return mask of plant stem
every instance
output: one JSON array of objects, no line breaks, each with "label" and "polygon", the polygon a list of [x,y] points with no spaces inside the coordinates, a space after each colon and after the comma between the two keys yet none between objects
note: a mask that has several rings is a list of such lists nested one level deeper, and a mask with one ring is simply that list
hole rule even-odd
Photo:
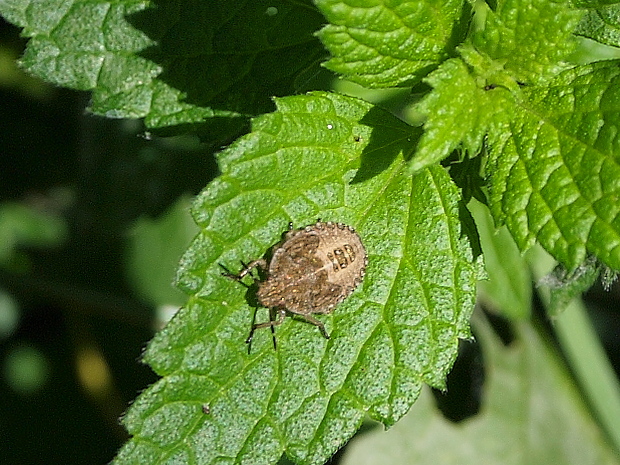
[{"label": "plant stem", "polygon": [[[620,384],[588,316],[583,301],[576,298],[562,312],[553,319],[553,326],[563,353],[566,358],[589,405],[613,447],[620,455]],[[541,249],[535,248],[528,252],[530,267],[537,282],[550,272],[556,262]],[[542,286],[537,289],[544,306],[549,307],[550,293],[548,287]]]},{"label": "plant stem", "polygon": [[564,353],[584,392],[590,405],[616,450],[620,453],[620,384],[594,330],[581,300],[575,299],[554,321],[555,331]]}]

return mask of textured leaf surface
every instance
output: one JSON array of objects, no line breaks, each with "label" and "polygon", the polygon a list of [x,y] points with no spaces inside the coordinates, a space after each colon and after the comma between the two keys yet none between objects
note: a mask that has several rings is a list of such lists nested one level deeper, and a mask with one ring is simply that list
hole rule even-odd
[{"label": "textured leaf surface", "polygon": [[319,36],[332,55],[326,66],[352,81],[372,88],[411,85],[446,58],[452,48],[458,20],[462,14],[463,0],[440,1],[430,0],[419,1],[363,0],[344,1],[338,0],[316,0],[316,4],[331,23],[322,29]]},{"label": "textured leaf surface", "polygon": [[588,253],[594,254],[604,263],[615,270],[620,269],[620,178],[619,144],[620,70],[616,62],[602,62],[597,64],[575,68],[562,73],[546,88],[524,89],[526,98],[518,107],[508,132],[490,137],[491,157],[490,178],[490,200],[494,217],[507,225],[522,250],[538,240],[545,249],[571,270],[584,261]]},{"label": "textured leaf surface", "polygon": [[[491,157],[487,168],[490,192],[489,201],[494,218],[501,224],[505,223],[521,249],[525,250],[537,241],[557,259],[570,269],[574,269],[591,253],[613,269],[620,267],[619,173],[617,142],[619,99],[617,95],[617,63],[609,62],[569,69],[560,61],[572,48],[569,33],[578,17],[564,2],[542,2],[538,0],[508,0],[498,4],[497,12],[490,12],[485,27],[475,35],[471,44],[460,47],[461,58],[448,60],[426,80],[434,89],[417,107],[428,116],[424,134],[410,168],[412,172],[441,160],[460,146],[471,154],[478,154],[486,133]],[[534,50],[529,46],[530,42],[539,44]],[[556,42],[562,45],[549,50]]]},{"label": "textured leaf surface", "polygon": [[473,44],[477,49],[503,65],[516,80],[528,84],[541,83],[556,73],[562,62],[574,48],[574,44],[570,37],[581,17],[581,12],[573,9],[568,0],[499,0],[495,11],[488,11],[485,27],[473,35]]},{"label": "textured leaf surface", "polygon": [[[471,154],[477,154],[482,143],[484,135],[504,118],[503,113],[509,112],[513,100],[505,88],[486,87],[475,73],[470,70],[468,64],[459,58],[445,61],[439,68],[424,80],[434,88],[418,106],[419,111],[429,116],[424,127],[424,133],[415,156],[410,165],[410,170],[414,172],[424,167],[429,166],[445,158],[460,145]],[[462,49],[462,53],[467,55],[470,61],[482,58],[475,51]]]},{"label": "textured leaf surface", "polygon": [[493,335],[487,325],[475,324],[476,336],[482,345],[486,369],[484,404],[477,416],[457,424],[448,421],[436,410],[430,392],[424,392],[409,414],[388,432],[378,430],[356,438],[348,448],[343,459],[343,465],[373,465],[379,463],[388,463],[396,465],[415,464],[472,465],[485,464],[592,465],[620,463],[584,402],[581,393],[577,391],[571,378],[554,352],[534,330],[524,324],[519,324],[515,342],[506,347]]},{"label": "textured leaf surface", "polygon": [[552,2],[545,0],[506,0],[498,2],[496,11],[488,10],[484,27],[474,33],[469,42],[459,47],[461,57],[446,61],[424,80],[434,89],[418,106],[418,110],[427,116],[424,135],[411,165],[412,172],[442,160],[460,145],[474,156],[478,152],[485,134],[489,131],[502,131],[503,122],[511,117],[514,98],[509,92],[517,93],[519,84],[543,84],[563,67],[561,61],[574,49],[570,34],[579,20],[579,13],[570,9],[566,1]]},{"label": "textured leaf surface", "polygon": [[326,52],[313,34],[325,20],[308,2],[277,2],[277,9],[272,2],[260,0],[210,2],[198,1],[166,1],[123,0],[114,2],[95,0],[51,1],[7,0],[0,3],[0,11],[7,19],[24,28],[23,34],[31,38],[22,61],[27,70],[52,83],[80,90],[93,90],[92,111],[110,117],[144,117],[147,125],[156,128],[200,123],[206,118],[253,115],[274,109],[270,98],[274,95],[285,95],[296,92],[303,81],[319,71],[319,62]]},{"label": "textured leaf surface", "polygon": [[[256,119],[251,131],[219,156],[222,173],[197,199],[192,211],[201,231],[182,261],[177,282],[191,296],[187,305],[151,343],[144,358],[163,378],[139,397],[124,420],[133,438],[120,453],[115,463],[274,463],[283,452],[299,463],[323,463],[356,431],[365,413],[389,425],[404,415],[416,398],[423,383],[441,387],[456,354],[458,338],[469,337],[469,322],[479,270],[459,223],[459,193],[443,168],[435,167],[412,177],[404,174],[405,159],[414,147],[411,128],[387,113],[362,101],[332,94],[319,93],[277,100],[278,111]],[[297,227],[315,222],[317,217],[356,226],[368,252],[369,262],[364,283],[329,315],[320,315],[332,338],[326,341],[314,326],[289,318],[277,330],[278,349],[274,351],[269,330],[257,331],[249,355],[244,341],[251,325],[253,292],[221,276],[220,264],[236,269],[238,263],[260,257],[277,242],[291,220]],[[360,182],[360,164],[375,174]],[[257,320],[267,320],[266,312],[259,310]]]},{"label": "textured leaf surface", "polygon": [[620,46],[620,7],[617,3],[612,5],[602,6],[588,10],[584,15],[576,30],[576,34],[584,36],[605,44],[617,47]]}]

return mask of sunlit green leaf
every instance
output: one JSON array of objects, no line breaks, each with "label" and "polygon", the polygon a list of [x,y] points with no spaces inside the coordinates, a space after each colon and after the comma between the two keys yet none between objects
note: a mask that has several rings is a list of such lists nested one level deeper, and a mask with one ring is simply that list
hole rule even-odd
[{"label": "sunlit green leaf", "polygon": [[[409,410],[424,383],[441,387],[456,355],[458,338],[469,338],[469,323],[479,271],[459,224],[459,193],[443,168],[435,167],[411,177],[404,173],[405,161],[412,147],[411,128],[389,114],[362,101],[332,94],[319,93],[277,100],[278,111],[254,120],[252,132],[238,141],[218,157],[222,173],[197,199],[192,212],[202,231],[184,257],[178,277],[179,285],[191,295],[188,304],[150,344],[145,359],[163,378],[139,397],[124,420],[134,438],[120,453],[117,464],[146,460],[156,464],[175,459],[205,463],[274,463],[283,452],[299,463],[323,463],[355,432],[365,414],[391,425]],[[289,318],[276,331],[278,346],[274,352],[270,331],[256,332],[249,355],[245,342],[252,320],[252,292],[221,276],[220,263],[229,268],[261,256],[277,242],[290,221],[300,227],[317,220],[347,223],[357,229],[367,249],[369,263],[363,284],[330,315],[320,315],[332,338],[326,341],[314,326]],[[360,166],[366,166],[367,174],[360,178]],[[266,313],[259,310],[257,319],[267,319]],[[374,165],[384,159],[392,160],[388,165]]]},{"label": "sunlit green leaf", "polygon": [[530,85],[543,83],[551,76],[557,73],[575,45],[571,39],[571,35],[581,16],[581,12],[572,8],[569,0],[498,0],[496,9],[487,11],[486,24],[472,36],[472,43],[478,50],[504,66],[515,80]]},{"label": "sunlit green leaf", "polygon": [[454,35],[458,34],[458,23],[464,4],[463,0],[436,1],[432,0],[416,1],[388,1],[358,0],[346,2],[339,0],[317,0],[316,4],[330,23],[321,30],[319,36],[332,55],[326,66],[354,82],[370,88],[412,85],[449,56],[450,48],[454,46]]},{"label": "sunlit green leaf", "polygon": [[614,269],[620,269],[620,164],[617,157],[620,96],[617,90],[620,83],[620,69],[616,62],[603,62],[592,65],[579,67],[561,73],[548,87],[524,89],[525,98],[518,107],[508,133],[490,135],[491,163],[489,170],[490,205],[496,219],[506,224],[522,250],[537,241],[557,259],[571,270],[584,261],[588,253],[593,253],[605,264]]},{"label": "sunlit green leaf", "polygon": [[319,63],[327,54],[314,34],[324,20],[309,1],[275,3],[264,0],[226,2],[121,0],[114,2],[94,0],[52,1],[8,0],[0,3],[0,12],[10,21],[24,28],[23,34],[31,38],[21,63],[30,72],[54,84],[81,90],[94,90],[91,106],[92,112],[115,118],[145,118],[146,125],[153,128],[180,127],[203,124],[206,118],[211,128],[234,133],[245,123],[245,117],[274,109],[270,97],[297,92],[320,72]]},{"label": "sunlit green leaf", "polygon": [[373,465],[377,463],[390,463],[395,465],[418,464],[468,465],[481,464],[515,464],[564,465],[603,464],[612,465],[620,463],[573,383],[572,379],[555,352],[542,337],[524,323],[517,324],[516,340],[504,347],[485,322],[474,326],[477,338],[482,344],[486,373],[482,408],[478,414],[460,423],[452,423],[441,415],[433,403],[430,392],[423,392],[416,404],[400,423],[387,432],[378,429],[373,432],[361,435],[351,443],[343,459],[343,465]]},{"label": "sunlit green leaf", "polygon": [[615,4],[589,9],[583,17],[576,30],[576,34],[592,39],[605,44],[617,47],[620,46],[620,7],[614,2]]}]

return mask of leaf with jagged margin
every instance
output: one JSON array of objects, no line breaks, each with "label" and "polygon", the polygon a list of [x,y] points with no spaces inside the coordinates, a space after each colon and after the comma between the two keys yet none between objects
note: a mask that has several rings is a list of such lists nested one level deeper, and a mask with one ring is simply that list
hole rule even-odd
[{"label": "leaf with jagged margin", "polygon": [[[405,161],[413,149],[412,128],[384,111],[360,100],[328,93],[317,93],[275,100],[278,111],[255,119],[250,132],[218,156],[222,174],[196,199],[192,213],[201,231],[181,262],[178,285],[190,295],[187,306],[150,343],[144,359],[164,378],[141,394],[123,420],[133,438],[119,453],[115,464],[142,463],[275,463],[283,452],[300,464],[322,464],[356,431],[366,413],[390,426],[406,413],[425,383],[443,388],[446,374],[455,359],[459,338],[469,338],[469,321],[475,298],[475,283],[482,270],[459,223],[460,194],[443,168],[435,166],[412,177],[404,173]],[[366,246],[369,260],[365,282],[330,315],[318,315],[332,337],[326,341],[314,326],[289,318],[276,330],[278,349],[273,350],[270,331],[257,331],[249,355],[245,342],[252,319],[253,288],[247,289],[221,276],[220,264],[235,270],[244,261],[260,257],[277,242],[291,220],[296,227],[312,223],[318,218],[354,225]],[[360,182],[355,174],[365,158],[375,174]],[[267,320],[266,309],[260,309],[256,321]]]},{"label": "leaf with jagged margin", "polygon": [[321,30],[318,35],[332,56],[325,66],[352,81],[366,87],[377,88],[412,85],[449,56],[459,33],[459,20],[468,4],[462,0],[435,1],[431,0],[415,1],[394,1],[357,0],[344,2],[340,0],[315,0],[317,6],[330,23]]},{"label": "leaf with jagged margin", "polygon": [[0,13],[13,23],[24,28],[22,33],[30,39],[21,63],[30,72],[53,84],[80,90],[93,90],[91,111],[108,117],[129,118],[144,117],[148,128],[162,128],[207,124],[232,133],[245,123],[244,117],[273,110],[272,96],[294,94],[302,83],[320,71],[319,63],[327,53],[313,33],[324,23],[324,19],[309,1],[278,2],[277,8],[267,0],[234,0],[215,2],[196,1],[92,0],[52,0],[43,2],[31,0],[6,0],[0,3]]},{"label": "leaf with jagged margin", "polygon": [[506,224],[521,249],[525,250],[537,241],[553,256],[571,270],[581,264],[588,254],[594,254],[605,264],[615,270],[620,269],[620,160],[618,156],[620,148],[620,67],[617,62],[600,62],[591,65],[576,67],[560,74],[545,88],[523,88],[523,99],[515,108],[515,116],[511,122],[509,132],[489,134],[489,205],[496,221]]},{"label": "leaf with jagged margin", "polygon": [[[442,160],[460,145],[471,155],[477,154],[486,133],[493,127],[501,123],[505,117],[503,113],[509,113],[513,99],[508,90],[502,87],[485,87],[463,59],[455,58],[445,62],[424,80],[434,88],[420,103],[416,109],[429,117],[424,126],[424,134],[409,168],[412,173]],[[475,54],[479,60],[483,58],[473,50],[464,48],[460,50],[471,62]]]},{"label": "leaf with jagged margin", "polygon": [[341,461],[342,465],[374,465],[378,463],[429,465],[529,464],[544,465],[620,465],[618,457],[584,399],[553,347],[527,323],[515,324],[515,340],[505,347],[486,322],[474,318],[474,331],[481,344],[486,376],[482,395],[483,404],[478,414],[458,423],[449,422],[437,409],[430,390],[423,391],[418,402],[404,418],[388,432],[376,430],[359,436],[350,443]]},{"label": "leaf with jagged margin", "polygon": [[502,65],[516,81],[529,85],[544,84],[546,80],[555,75],[563,66],[563,62],[576,47],[571,35],[580,20],[582,12],[573,8],[568,0],[499,0],[495,12],[489,9],[484,27],[472,35],[472,43],[476,49]]},{"label": "leaf with jagged margin", "polygon": [[552,2],[540,0],[508,0],[498,2],[496,11],[488,11],[485,26],[473,34],[471,42],[458,48],[461,57],[448,60],[426,78],[425,82],[434,88],[420,103],[416,109],[427,116],[424,134],[410,168],[413,172],[442,160],[460,145],[472,155],[477,155],[486,132],[503,131],[504,122],[512,116],[513,94],[518,92],[519,83],[542,84],[565,66],[561,63],[574,48],[571,32],[578,20],[580,13],[570,9],[566,2]]}]

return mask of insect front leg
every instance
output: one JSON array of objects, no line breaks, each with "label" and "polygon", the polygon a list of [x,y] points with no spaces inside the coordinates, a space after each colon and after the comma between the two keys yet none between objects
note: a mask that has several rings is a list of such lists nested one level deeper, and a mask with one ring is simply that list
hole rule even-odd
[{"label": "insect front leg", "polygon": [[237,274],[231,273],[227,268],[220,264],[220,266],[226,271],[221,274],[230,279],[237,281],[241,281],[246,275],[250,274],[252,277],[251,271],[255,268],[260,268],[263,270],[267,269],[267,263],[265,259],[258,259],[253,261],[248,264],[242,262],[243,269]]}]

